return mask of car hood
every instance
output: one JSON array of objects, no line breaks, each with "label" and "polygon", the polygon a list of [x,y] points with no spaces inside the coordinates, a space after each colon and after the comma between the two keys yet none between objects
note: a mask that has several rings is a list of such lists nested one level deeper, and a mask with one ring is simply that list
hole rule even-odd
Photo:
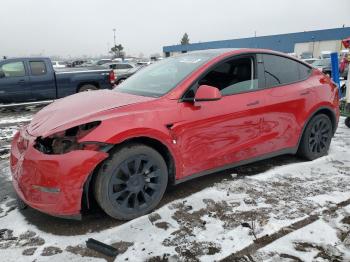
[{"label": "car hood", "polygon": [[38,136],[45,137],[72,127],[92,121],[99,120],[90,118],[99,113],[113,109],[133,104],[154,100],[155,98],[139,96],[108,90],[102,90],[98,91],[92,91],[76,94],[56,101],[39,111],[33,118],[31,122],[27,127],[27,131],[30,135],[38,137]]}]

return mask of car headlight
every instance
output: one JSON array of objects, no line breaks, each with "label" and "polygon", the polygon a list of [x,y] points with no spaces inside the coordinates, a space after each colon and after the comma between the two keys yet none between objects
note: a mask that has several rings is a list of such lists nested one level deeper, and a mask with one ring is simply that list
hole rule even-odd
[{"label": "car headlight", "polygon": [[78,141],[92,131],[98,126],[100,125],[101,121],[96,121],[73,127],[64,131],[60,132],[54,134],[44,138],[38,137],[35,142],[34,147],[41,152],[47,154],[64,154],[76,150],[85,150],[102,151],[106,152],[113,146],[105,143],[90,141],[92,142],[85,142],[79,143]]}]

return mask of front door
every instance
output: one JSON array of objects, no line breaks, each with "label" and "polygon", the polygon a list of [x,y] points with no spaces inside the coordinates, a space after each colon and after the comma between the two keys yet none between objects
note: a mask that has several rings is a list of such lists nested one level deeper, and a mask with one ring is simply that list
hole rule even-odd
[{"label": "front door", "polygon": [[185,94],[185,100],[194,95],[197,87],[203,84],[213,86],[219,89],[223,96],[220,100],[216,101],[196,102],[181,102],[180,108],[183,120],[173,124],[172,131],[182,154],[183,166],[183,173],[180,178],[225,167],[227,165],[248,159],[253,158],[259,154],[260,127],[262,118],[260,108],[264,106],[264,99],[261,93],[265,90],[259,90],[259,81],[255,56],[251,55],[237,58],[235,58],[221,63],[198,80],[196,84]]},{"label": "front door", "polygon": [[10,62],[3,61],[0,65],[0,103],[27,102],[30,98],[30,89],[28,83],[28,75],[25,66],[24,62],[19,60],[12,61]]}]

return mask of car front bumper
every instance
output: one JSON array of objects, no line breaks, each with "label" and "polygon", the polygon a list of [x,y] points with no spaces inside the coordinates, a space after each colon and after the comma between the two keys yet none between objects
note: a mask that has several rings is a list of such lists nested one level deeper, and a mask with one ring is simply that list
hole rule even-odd
[{"label": "car front bumper", "polygon": [[42,153],[34,148],[35,138],[29,135],[23,127],[15,136],[12,142],[11,148],[10,163],[14,190],[23,201],[31,207],[40,211],[54,216],[74,218],[80,216],[82,194],[85,181],[99,163],[108,157],[108,153],[86,150],[78,150],[59,155],[50,155]]}]

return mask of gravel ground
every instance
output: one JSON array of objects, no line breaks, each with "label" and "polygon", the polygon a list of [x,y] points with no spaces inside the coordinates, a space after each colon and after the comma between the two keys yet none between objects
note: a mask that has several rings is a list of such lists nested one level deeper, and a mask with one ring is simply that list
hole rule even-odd
[{"label": "gravel ground", "polygon": [[[293,156],[283,156],[225,171],[184,183],[169,189],[157,210],[150,214],[128,222],[122,222],[111,219],[98,209],[86,214],[81,221],[71,221],[51,217],[29,208],[19,212],[14,201],[8,164],[9,145],[11,138],[18,126],[30,121],[31,117],[39,108],[29,108],[25,110],[0,112],[0,244],[1,261],[106,261],[219,261],[350,261],[350,129],[346,128],[342,118],[332,143],[329,155],[311,162],[304,162]],[[91,237],[112,245],[120,252],[116,258],[107,257],[86,248],[85,241]]]}]

